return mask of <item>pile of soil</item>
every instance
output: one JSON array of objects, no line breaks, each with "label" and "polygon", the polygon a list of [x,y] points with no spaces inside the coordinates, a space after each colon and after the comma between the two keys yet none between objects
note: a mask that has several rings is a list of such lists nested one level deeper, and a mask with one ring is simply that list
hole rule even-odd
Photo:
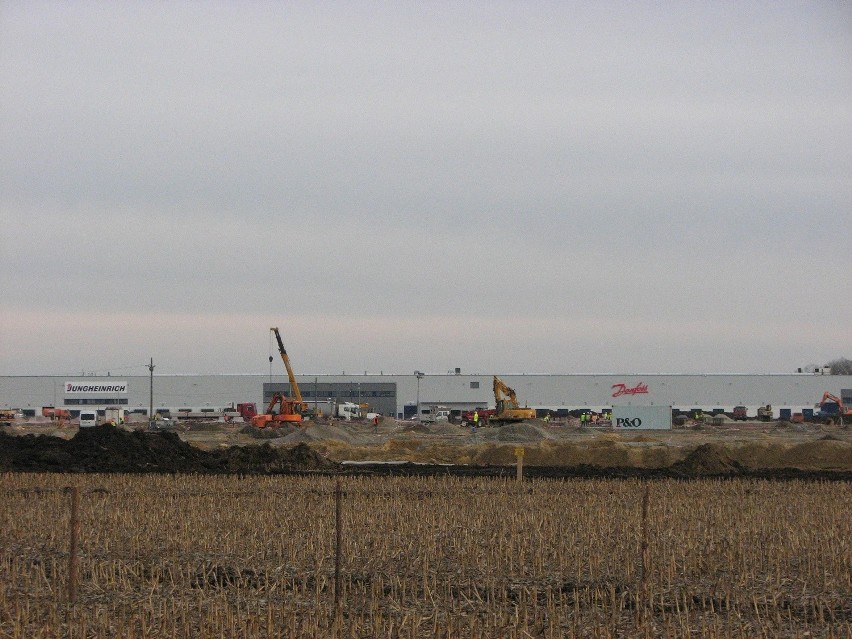
[{"label": "pile of soil", "polygon": [[546,437],[534,426],[526,422],[517,424],[508,424],[500,427],[497,435],[497,439],[502,442],[532,443],[542,441]]},{"label": "pile of soil", "polygon": [[819,465],[827,470],[843,470],[848,468],[850,464],[850,452],[849,445],[828,435],[817,441],[799,444],[792,447],[781,455],[780,461],[783,465],[795,467],[807,466],[811,467]]},{"label": "pile of soil", "polygon": [[284,442],[290,444],[294,444],[327,440],[338,441],[352,444],[353,440],[352,436],[347,431],[345,427],[331,424],[316,423],[312,423],[305,426],[296,428],[284,437]]},{"label": "pile of soil", "polygon": [[267,428],[262,429],[251,425],[247,425],[242,427],[239,431],[240,435],[245,435],[253,439],[262,440],[271,440],[283,437],[292,431],[282,428],[277,429]]},{"label": "pile of soil", "polygon": [[[308,472],[377,475],[442,475],[514,477],[515,472],[514,443],[521,443],[526,450],[524,475],[531,478],[610,477],[660,478],[743,477],[818,479],[852,481],[852,444],[831,438],[787,447],[760,442],[738,447],[712,443],[701,445],[683,457],[672,458],[676,449],[640,441],[623,442],[616,436],[604,436],[581,444],[555,443],[532,427],[514,426],[486,441],[426,445],[423,439],[413,438],[389,439],[378,449],[354,447],[357,457],[340,456],[346,452],[338,450],[337,459],[362,459],[357,465],[336,464],[316,451],[347,447],[346,440],[355,438],[356,432],[346,427],[328,425],[318,428],[297,429],[282,438],[280,432],[273,447],[268,440],[261,445],[235,446],[206,451],[182,440],[177,433],[132,431],[106,426],[82,429],[71,439],[47,435],[11,435],[0,431],[0,472],[188,473],[209,474],[298,474]],[[369,462],[371,453],[380,451],[382,461]],[[403,462],[420,458],[424,463]]]},{"label": "pile of soil", "polygon": [[182,441],[175,432],[132,432],[105,425],[80,430],[70,441],[56,437],[31,435],[15,436],[0,432],[0,472],[90,472],[117,473],[200,473],[281,474],[314,470],[333,470],[338,465],[325,459],[304,444],[289,448],[273,448],[268,443],[258,446],[235,447],[207,452]]},{"label": "pile of soil", "polygon": [[744,469],[731,455],[727,449],[716,444],[705,444],[698,447],[684,459],[672,465],[670,469],[676,473],[691,477],[698,476],[715,476],[734,475],[739,473]]}]

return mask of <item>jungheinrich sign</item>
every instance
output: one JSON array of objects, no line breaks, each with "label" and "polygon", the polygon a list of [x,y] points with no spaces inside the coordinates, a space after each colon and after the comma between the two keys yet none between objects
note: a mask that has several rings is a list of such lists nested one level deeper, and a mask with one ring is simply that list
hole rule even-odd
[{"label": "jungheinrich sign", "polygon": [[65,381],[65,394],[119,393],[123,394],[127,394],[127,381]]}]

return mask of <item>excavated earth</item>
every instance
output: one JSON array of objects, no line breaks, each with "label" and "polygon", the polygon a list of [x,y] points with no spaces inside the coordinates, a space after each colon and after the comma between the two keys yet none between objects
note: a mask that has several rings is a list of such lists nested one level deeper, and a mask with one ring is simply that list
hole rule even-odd
[{"label": "excavated earth", "polygon": [[[381,434],[364,425],[315,424],[305,428],[259,432],[249,427],[225,432],[218,426],[188,428],[182,432],[134,430],[103,426],[62,433],[34,434],[18,429],[13,433],[0,431],[0,472],[267,474],[440,475],[515,477],[514,454],[520,445],[528,451],[523,470],[524,476],[540,478],[595,477],[651,478],[752,477],[786,479],[852,480],[852,444],[847,433],[817,435],[805,441],[775,443],[759,440],[731,445],[723,441],[690,440],[677,454],[670,452],[676,448],[639,433],[627,439],[612,434],[578,435],[586,441],[558,442],[553,431],[526,423],[469,435],[465,429],[449,425],[393,425],[393,432]],[[646,454],[645,462],[636,462],[639,453]],[[333,460],[352,459],[351,454],[358,458],[347,463]],[[444,450],[448,461],[437,459]],[[463,464],[456,460],[467,454]]]},{"label": "excavated earth", "polygon": [[92,428],[81,429],[70,439],[49,436],[31,435],[15,436],[0,432],[0,470],[20,472],[149,473],[268,474],[331,470],[338,466],[325,459],[303,443],[291,448],[273,448],[268,444],[246,447],[232,447],[208,452],[187,443],[174,432],[154,432],[130,431],[103,425]]}]

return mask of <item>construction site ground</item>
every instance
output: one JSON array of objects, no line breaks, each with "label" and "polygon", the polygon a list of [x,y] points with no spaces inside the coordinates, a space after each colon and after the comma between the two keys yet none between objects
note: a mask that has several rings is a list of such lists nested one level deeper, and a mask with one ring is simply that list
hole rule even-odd
[{"label": "construction site ground", "polygon": [[619,476],[638,477],[757,476],[771,478],[805,478],[852,479],[852,430],[843,426],[776,422],[725,422],[715,425],[694,422],[673,430],[617,432],[610,428],[580,427],[579,421],[547,422],[540,420],[474,429],[445,422],[428,424],[382,418],[377,428],[366,421],[323,420],[275,429],[258,429],[240,422],[171,422],[164,428],[150,429],[144,421],[81,430],[75,425],[52,422],[43,417],[17,421],[0,429],[0,471],[281,473],[286,472],[309,472],[421,474],[514,475],[519,454],[527,477]]}]

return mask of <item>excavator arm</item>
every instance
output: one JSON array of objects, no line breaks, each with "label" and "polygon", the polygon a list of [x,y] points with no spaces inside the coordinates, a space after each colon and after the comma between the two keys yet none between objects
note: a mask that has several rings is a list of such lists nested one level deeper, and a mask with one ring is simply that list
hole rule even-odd
[{"label": "excavator arm", "polygon": [[498,377],[494,376],[493,384],[494,396],[497,403],[503,402],[503,405],[510,408],[517,408],[518,404],[515,391],[509,387],[501,380]]},{"label": "excavator arm", "polygon": [[496,414],[490,420],[498,423],[503,422],[520,422],[526,420],[534,419],[536,415],[535,409],[527,407],[520,407],[515,391],[494,375],[493,385],[495,400],[495,406]]},{"label": "excavator arm", "polygon": [[827,402],[832,402],[836,403],[841,410],[845,407],[844,406],[842,399],[828,392],[825,392],[819,404],[820,407]]}]

